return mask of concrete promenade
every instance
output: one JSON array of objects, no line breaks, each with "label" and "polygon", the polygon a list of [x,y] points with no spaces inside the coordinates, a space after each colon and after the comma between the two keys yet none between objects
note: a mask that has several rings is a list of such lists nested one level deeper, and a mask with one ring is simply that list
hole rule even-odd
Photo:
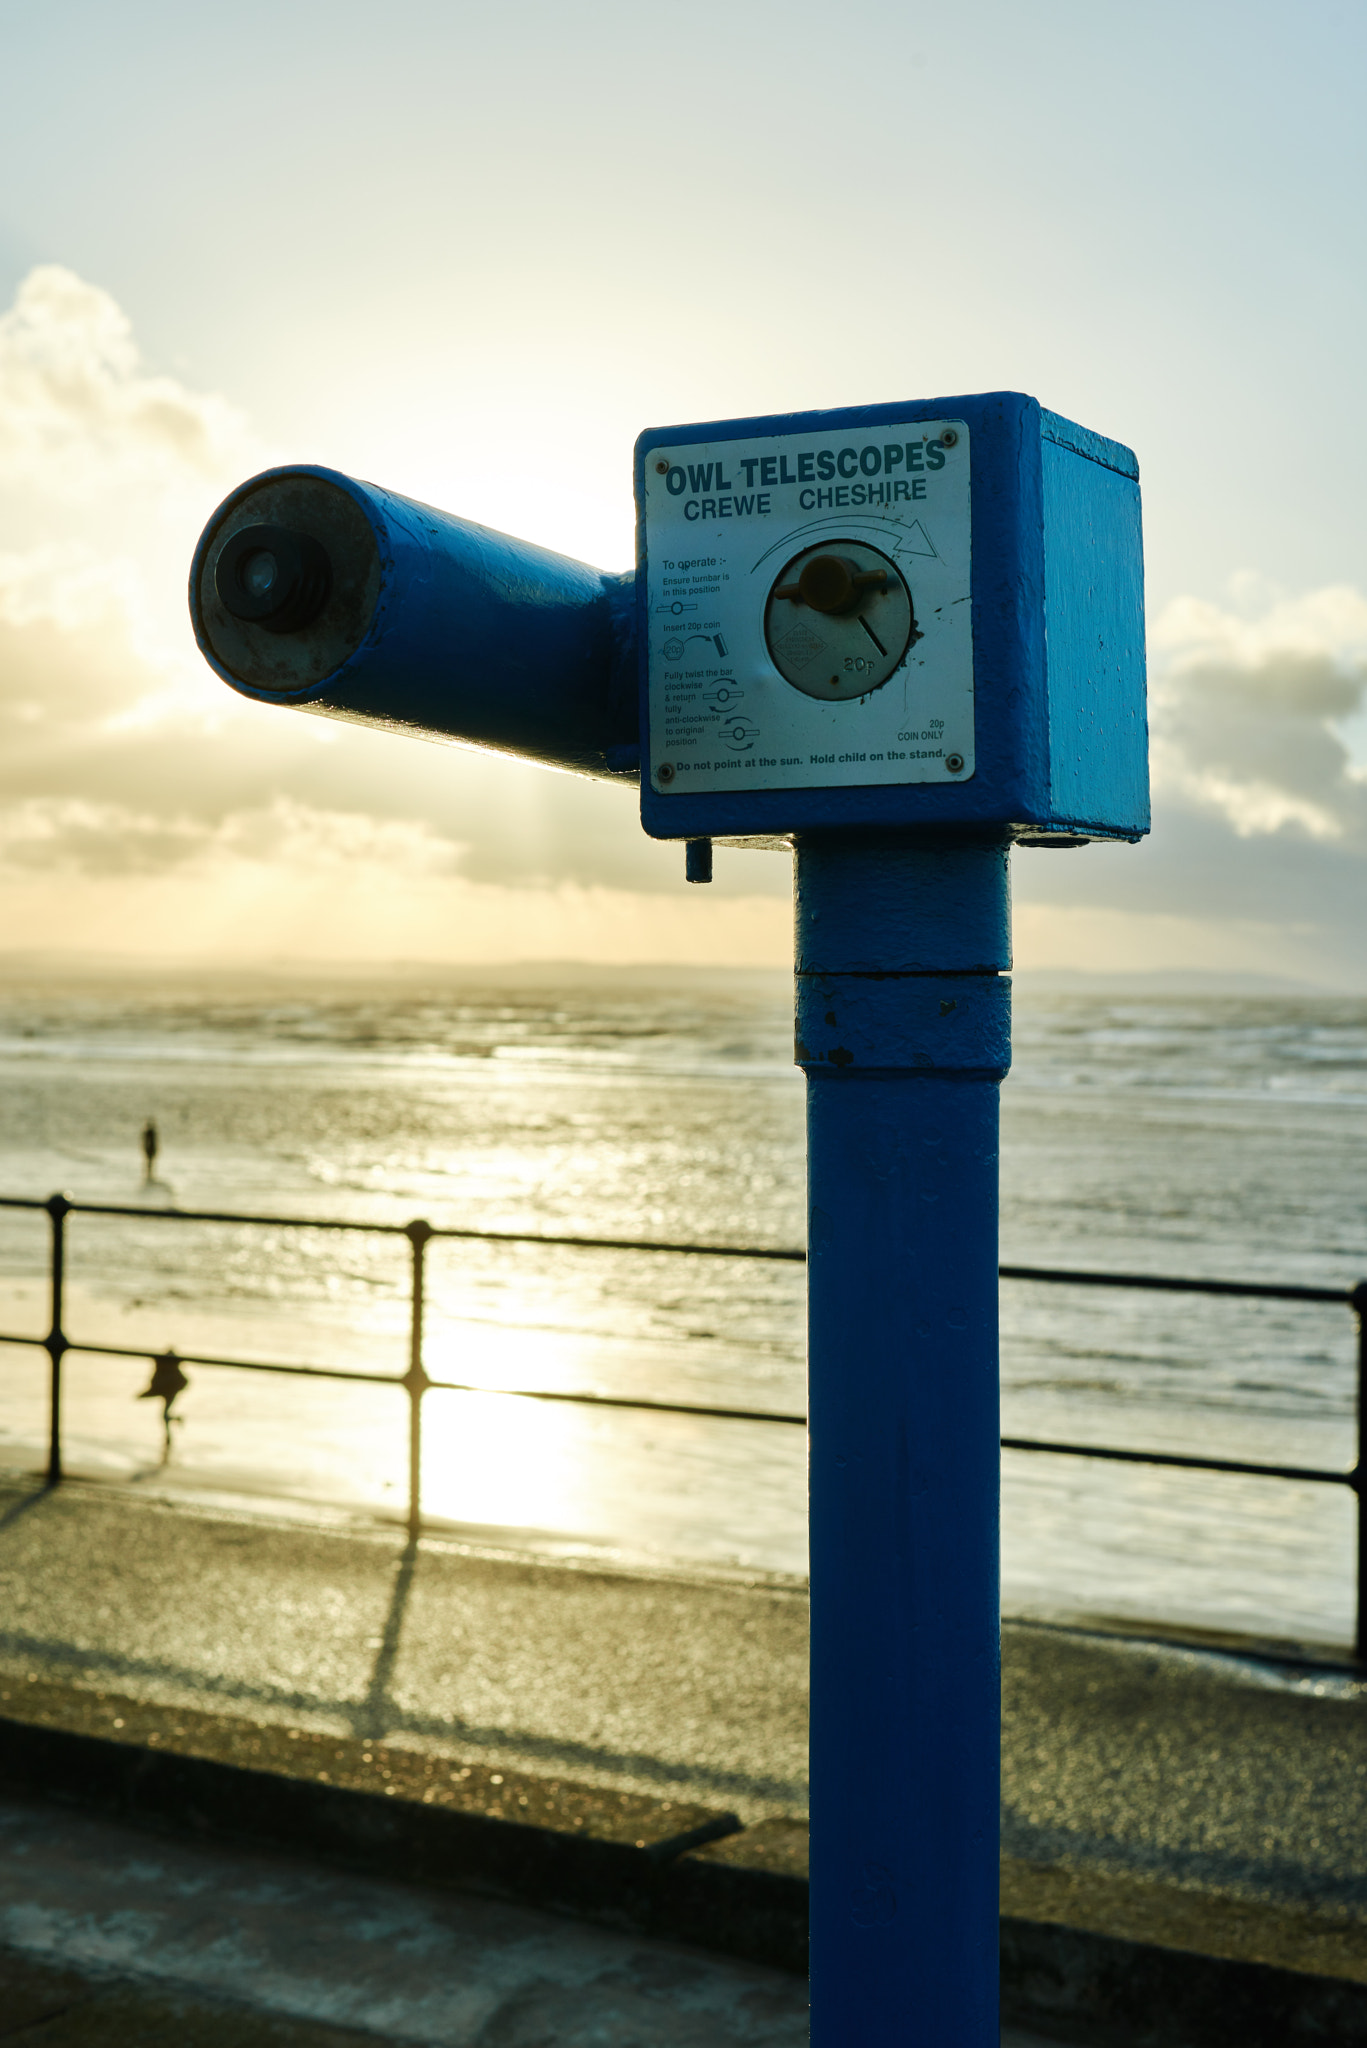
[{"label": "concrete promenade", "polygon": [[50,1495],[28,1487],[0,1488],[0,1669],[103,1687],[146,1700],[422,1748],[606,1786],[721,1805],[749,1819],[806,1811],[806,1606],[803,1591],[556,1564],[427,1538],[413,1551],[400,1535],[172,1506],[73,1483]]},{"label": "concrete promenade", "polygon": [[[806,1812],[806,1599],[800,1589],[544,1562],[426,1537],[415,1552],[397,1535],[173,1506],[79,1483],[49,1494],[15,1483],[0,1488],[0,1669],[22,1682],[28,1673],[153,1701],[364,1738],[735,1810],[744,1821]],[[1161,1873],[1189,1886],[1367,1915],[1367,1687],[1343,1676],[1016,1623],[1004,1643],[1004,1846],[1014,1857],[1140,1876]]]},{"label": "concrete promenade", "polygon": [[[484,1778],[500,1769],[734,1811],[748,1823],[805,1813],[806,1605],[800,1587],[545,1560],[438,1536],[410,1548],[399,1533],[178,1505],[78,1483],[51,1495],[17,1481],[0,1490],[0,1713],[20,1713],[27,1688],[74,1687],[91,1701],[92,1728],[122,1700],[221,1716],[243,1752],[254,1728],[329,1735],[381,1749],[468,1763]],[[1367,1982],[1367,1688],[1345,1675],[1033,1625],[1007,1625],[1004,1648],[1003,1910],[1094,1926],[1101,1907],[1132,1937]],[[774,2033],[717,2032],[711,2038],[789,2040],[786,2018]]]},{"label": "concrete promenade", "polygon": [[[806,1986],[790,1974],[493,1900],[426,1892],[292,1858],[148,1836],[88,1816],[0,1802],[0,2038],[47,2048],[362,2048],[367,2039],[427,2048],[731,2048],[802,2048],[808,2038]],[[1002,2048],[1049,2048],[1034,2036],[1006,2030]]]}]

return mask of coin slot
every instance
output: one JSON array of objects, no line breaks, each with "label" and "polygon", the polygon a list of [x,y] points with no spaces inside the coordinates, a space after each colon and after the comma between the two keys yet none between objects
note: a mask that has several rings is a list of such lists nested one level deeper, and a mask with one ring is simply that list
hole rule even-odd
[{"label": "coin slot", "polygon": [[829,703],[864,697],[882,686],[900,666],[917,633],[911,592],[904,576],[891,558],[864,542],[841,539],[810,547],[787,562],[771,588],[764,615],[765,644],[778,672],[796,690]]}]

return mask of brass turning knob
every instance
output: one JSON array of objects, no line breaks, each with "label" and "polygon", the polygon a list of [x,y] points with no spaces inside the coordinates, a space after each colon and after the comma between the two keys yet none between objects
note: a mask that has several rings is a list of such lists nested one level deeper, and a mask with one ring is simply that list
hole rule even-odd
[{"label": "brass turning knob", "polygon": [[853,563],[843,557],[822,554],[813,558],[805,564],[796,583],[779,586],[772,593],[773,597],[803,603],[817,612],[832,615],[852,610],[859,602],[864,591],[887,588],[887,571],[882,569],[862,571]]}]

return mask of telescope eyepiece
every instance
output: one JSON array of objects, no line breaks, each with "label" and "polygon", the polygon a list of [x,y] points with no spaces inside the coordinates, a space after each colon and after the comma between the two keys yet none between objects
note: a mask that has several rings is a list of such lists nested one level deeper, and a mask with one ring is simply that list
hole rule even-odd
[{"label": "telescope eyepiece", "polygon": [[329,555],[317,538],[298,530],[276,525],[256,524],[241,528],[223,544],[214,573],[215,588],[221,603],[236,618],[277,634],[294,633],[311,624],[322,610],[331,589],[332,571]]}]

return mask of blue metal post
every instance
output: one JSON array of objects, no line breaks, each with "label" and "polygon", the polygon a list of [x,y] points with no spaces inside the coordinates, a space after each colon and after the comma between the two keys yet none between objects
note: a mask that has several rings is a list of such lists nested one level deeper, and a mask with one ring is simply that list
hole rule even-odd
[{"label": "blue metal post", "polygon": [[999,1694],[997,1228],[998,1087],[1009,1065],[1009,913],[1005,844],[917,845],[884,837],[827,835],[797,841],[797,1058],[808,1074],[812,1677],[811,1788],[812,2048],[996,2048],[998,2037]]}]

